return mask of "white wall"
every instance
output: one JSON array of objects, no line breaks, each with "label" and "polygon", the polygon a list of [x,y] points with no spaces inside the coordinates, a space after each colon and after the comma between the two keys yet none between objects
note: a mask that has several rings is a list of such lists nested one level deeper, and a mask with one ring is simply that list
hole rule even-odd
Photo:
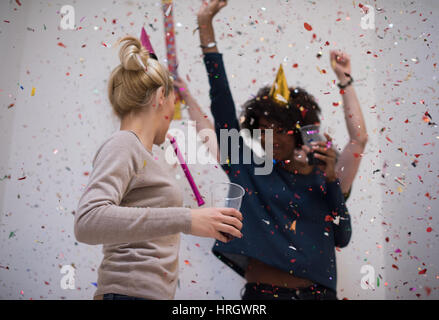
[{"label": "white wall", "polygon": [[[355,84],[367,123],[369,143],[348,204],[353,220],[353,235],[350,245],[338,253],[338,297],[353,299],[402,299],[437,298],[437,232],[439,228],[434,206],[438,192],[436,161],[438,130],[421,119],[426,111],[437,121],[437,40],[438,3],[434,1],[376,1],[376,22],[377,30],[360,29],[361,11],[356,1],[231,1],[215,22],[217,39],[224,57],[232,90],[238,109],[261,86],[272,83],[279,65],[283,61],[289,84],[303,86],[317,97],[323,110],[323,122],[340,146],[346,143],[347,134],[341,107],[333,107],[332,103],[341,99],[333,82],[335,78],[328,62],[328,51],[340,47],[352,56]],[[145,24],[159,58],[165,56],[163,25],[159,1],[132,2],[90,1],[23,1],[20,7],[13,1],[1,1],[0,6],[1,79],[0,94],[2,110],[0,114],[0,180],[6,175],[12,178],[0,181],[0,299],[90,299],[95,291],[96,271],[102,259],[101,247],[78,244],[73,235],[73,212],[88,180],[84,173],[91,171],[91,160],[100,144],[120,126],[106,98],[106,82],[112,68],[118,63],[116,40],[126,34],[140,35],[140,27]],[[176,299],[238,299],[244,281],[209,252],[214,241],[183,235],[180,258],[180,283]],[[181,76],[190,75],[190,87],[208,113],[209,102],[207,78],[198,47],[198,35],[193,33],[199,0],[178,0],[174,6]],[[191,170],[204,195],[212,182],[226,179],[225,173],[214,166],[190,166]],[[63,4],[72,4],[76,10],[76,23],[80,30],[64,31],[59,29],[60,16],[58,12]],[[381,285],[374,290],[361,290],[361,265],[373,265]],[[61,267],[73,263],[76,269],[76,290],[60,289]],[[195,206],[189,186],[178,167],[174,168],[185,194],[185,206]],[[176,121],[172,127],[184,128],[186,121]],[[416,167],[411,166],[416,154],[422,154]],[[405,188],[394,181],[395,177],[405,179]],[[311,33],[303,28],[304,21],[313,26]],[[320,60],[315,57],[320,50],[324,54]],[[36,95],[31,97],[32,86],[36,88]],[[316,67],[328,71],[322,75]],[[427,268],[425,276],[417,273]],[[384,162],[388,165],[382,177]],[[428,298],[426,287],[432,288]],[[318,38],[311,42],[313,32]],[[67,48],[57,46],[61,41]]]}]

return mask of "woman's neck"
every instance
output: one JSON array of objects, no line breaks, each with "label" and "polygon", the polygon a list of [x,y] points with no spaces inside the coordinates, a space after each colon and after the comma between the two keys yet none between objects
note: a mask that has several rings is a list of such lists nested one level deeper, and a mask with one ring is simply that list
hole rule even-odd
[{"label": "woman's neck", "polygon": [[154,125],[158,123],[152,114],[143,114],[139,113],[135,115],[132,113],[125,116],[121,121],[121,125],[120,130],[129,131],[133,131],[138,137],[147,150],[152,151],[157,130],[156,126]]}]

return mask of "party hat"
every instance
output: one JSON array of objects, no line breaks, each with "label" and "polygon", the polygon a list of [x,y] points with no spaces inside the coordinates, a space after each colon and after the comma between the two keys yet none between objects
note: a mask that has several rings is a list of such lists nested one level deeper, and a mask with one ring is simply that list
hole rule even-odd
[{"label": "party hat", "polygon": [[288,87],[285,75],[282,64],[281,64],[279,69],[274,83],[270,91],[270,97],[281,105],[284,106],[288,104],[290,96],[290,91]]},{"label": "party hat", "polygon": [[141,35],[141,42],[144,47],[149,53],[151,57],[157,60],[158,60],[156,55],[152,46],[148,35],[146,32],[145,28],[142,28]]}]

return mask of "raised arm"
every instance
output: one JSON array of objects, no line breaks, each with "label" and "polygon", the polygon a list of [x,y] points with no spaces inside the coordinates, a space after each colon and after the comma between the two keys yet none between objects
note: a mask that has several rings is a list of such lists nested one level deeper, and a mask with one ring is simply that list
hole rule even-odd
[{"label": "raised arm", "polygon": [[196,129],[197,133],[200,137],[203,142],[207,147],[210,153],[216,158],[218,162],[220,161],[219,156],[219,150],[214,125],[208,117],[201,109],[198,103],[189,90],[187,85],[183,79],[179,78],[174,81],[174,84],[180,95],[183,100],[188,107],[188,112],[191,120],[196,122]]},{"label": "raised arm", "polygon": [[[353,182],[357,173],[368,138],[366,127],[360,104],[353,85],[351,84],[344,88],[342,94],[344,115],[349,135],[349,141],[340,155],[336,167],[336,171],[340,181],[340,186],[344,194],[347,194],[350,190]],[[349,82],[351,73],[351,61],[349,56],[345,53],[337,51],[331,51],[330,55],[331,65],[338,78],[339,81],[343,86]]]},{"label": "raised arm", "polygon": [[[227,1],[215,0],[210,0],[210,2],[204,2],[201,7],[197,15],[199,27],[200,43],[204,56],[204,62],[207,70],[210,87],[211,111],[214,118],[215,129],[218,143],[221,149],[221,129],[231,130],[234,129],[239,132],[240,128],[236,113],[235,106],[229,85],[222,57],[218,50],[215,38],[213,26],[213,18],[219,11],[227,5]],[[233,146],[233,150],[239,150],[232,153],[232,143],[228,143],[228,150],[221,150],[222,159],[221,164],[225,167],[225,154],[232,164],[238,159],[234,155],[241,157],[244,144],[242,137],[239,137],[239,146],[236,145],[236,140]]]},{"label": "raised arm", "polygon": [[204,54],[209,53],[218,53],[218,46],[208,47],[208,44],[215,43],[215,36],[213,26],[213,19],[216,14],[223,8],[227,5],[227,1],[219,0],[209,0],[211,2],[203,1],[202,5],[197,15],[197,19],[199,28],[200,42],[201,47]]}]

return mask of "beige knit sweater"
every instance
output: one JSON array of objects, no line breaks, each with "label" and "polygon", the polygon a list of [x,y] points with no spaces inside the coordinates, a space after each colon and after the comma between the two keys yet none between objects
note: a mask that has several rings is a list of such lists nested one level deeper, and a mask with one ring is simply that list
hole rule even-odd
[{"label": "beige knit sweater", "polygon": [[87,186],[80,199],[75,217],[74,231],[77,241],[92,245],[103,244],[103,260],[98,270],[97,290],[95,294],[95,300],[106,293],[114,293],[150,299],[173,299],[176,291],[178,272],[178,254],[180,243],[180,232],[189,233],[191,228],[191,214],[189,208],[184,208],[182,195],[164,159],[146,149],[133,131],[118,131],[105,141],[98,150],[93,160],[93,169]]}]

